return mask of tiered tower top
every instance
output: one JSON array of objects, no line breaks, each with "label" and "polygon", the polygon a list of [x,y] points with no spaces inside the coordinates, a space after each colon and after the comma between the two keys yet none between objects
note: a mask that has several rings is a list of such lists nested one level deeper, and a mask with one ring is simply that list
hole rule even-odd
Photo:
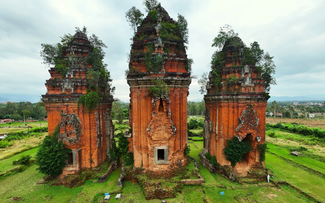
[{"label": "tiered tower top", "polygon": [[151,11],[150,11],[139,27],[138,27],[134,37],[130,55],[129,71],[127,77],[130,78],[135,78],[147,76],[159,77],[166,76],[186,77],[190,77],[187,55],[186,54],[186,48],[184,45],[185,40],[183,38],[181,29],[178,23],[173,20],[160,4]]}]

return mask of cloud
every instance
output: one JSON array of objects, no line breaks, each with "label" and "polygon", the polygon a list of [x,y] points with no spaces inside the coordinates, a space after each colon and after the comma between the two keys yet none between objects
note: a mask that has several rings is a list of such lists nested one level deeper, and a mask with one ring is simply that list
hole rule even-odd
[{"label": "cloud", "polygon": [[[275,96],[282,95],[290,96],[303,95],[324,94],[324,89],[321,84],[325,76],[324,65],[325,28],[323,24],[325,18],[323,14],[325,3],[320,0],[311,1],[281,0],[265,1],[256,0],[242,1],[232,0],[220,2],[221,1],[205,0],[199,1],[189,0],[173,1],[161,0],[162,5],[173,19],[177,20],[177,13],[184,15],[188,21],[189,35],[188,56],[194,59],[192,74],[200,78],[203,72],[210,72],[210,61],[215,48],[211,47],[212,41],[223,25],[230,24],[248,46],[252,41],[258,41],[262,48],[273,56],[277,67],[276,75],[278,86],[272,86],[271,95]],[[123,101],[129,101],[129,87],[126,82],[124,74],[128,67],[127,56],[130,51],[131,38],[133,33],[125,19],[125,12],[133,6],[145,11],[142,1],[114,1],[96,0],[92,1],[76,0],[67,1],[59,0],[46,1],[36,0],[17,1],[3,0],[0,4],[0,95],[9,93],[25,95],[27,93],[31,95],[38,95],[45,94],[46,90],[44,83],[50,77],[39,55],[42,43],[53,44],[60,41],[60,36],[69,33],[74,34],[75,27],[87,27],[90,34],[94,33],[107,45],[105,61],[113,79],[113,83],[116,88],[115,97]],[[193,79],[190,88],[189,100],[198,100],[203,99],[203,95],[199,94],[197,80]]]}]

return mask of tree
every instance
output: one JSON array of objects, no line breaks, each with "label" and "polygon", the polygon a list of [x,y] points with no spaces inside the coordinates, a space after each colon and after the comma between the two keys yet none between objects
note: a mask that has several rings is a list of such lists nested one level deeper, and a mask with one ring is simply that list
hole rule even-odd
[{"label": "tree", "polygon": [[138,25],[139,26],[142,23],[143,19],[142,17],[143,15],[141,11],[135,7],[134,6],[128,10],[125,15],[127,22],[129,22],[129,24],[134,31],[135,33]]},{"label": "tree", "polygon": [[154,8],[154,7],[158,6],[159,2],[156,0],[144,0],[143,4],[144,4],[146,8],[146,12],[149,12],[153,10]]},{"label": "tree", "polygon": [[64,147],[64,143],[58,139],[59,128],[57,127],[56,126],[55,132],[50,136],[46,136],[43,141],[43,142],[38,151],[36,157],[37,160],[36,163],[39,166],[37,170],[38,170],[42,173],[47,175],[56,176],[60,175],[62,173],[62,169],[66,166],[66,161],[68,158],[68,153],[72,152],[71,151],[70,149]]},{"label": "tree", "polygon": [[244,44],[238,36],[228,24],[223,27],[221,27],[217,37],[214,38],[212,46],[217,48],[216,52],[213,54],[211,64],[212,71],[214,75],[214,78],[218,84],[221,82],[221,73],[220,71],[224,65],[225,55],[222,50],[225,45],[240,46],[243,51],[241,56],[240,65],[255,65],[257,69],[260,73],[261,77],[264,81],[264,91],[269,93],[270,89],[270,85],[276,85],[276,79],[271,75],[275,74],[275,69],[276,67],[273,61],[273,57],[268,52],[264,53],[264,50],[260,48],[260,45],[255,41],[248,47]]},{"label": "tree", "polygon": [[118,101],[114,101],[112,107],[112,114],[111,114],[113,119],[118,120],[119,123],[122,123],[124,118],[124,114],[121,103]]},{"label": "tree", "polygon": [[199,92],[202,94],[205,94],[207,92],[206,87],[208,83],[208,73],[206,72],[204,72],[201,77],[202,78],[198,80],[199,86],[200,84],[200,88]]},{"label": "tree", "polygon": [[232,140],[226,140],[227,144],[227,146],[228,147],[224,148],[224,154],[226,155],[226,159],[231,162],[231,166],[235,166],[237,162],[241,161],[245,153],[246,153],[252,150],[252,148],[248,140],[242,141],[240,143],[237,137],[233,137]]}]

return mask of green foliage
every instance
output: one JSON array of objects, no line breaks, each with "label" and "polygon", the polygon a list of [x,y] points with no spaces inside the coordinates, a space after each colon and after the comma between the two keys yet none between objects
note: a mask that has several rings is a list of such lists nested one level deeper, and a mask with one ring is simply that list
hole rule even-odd
[{"label": "green foliage", "polygon": [[158,14],[157,10],[151,10],[151,12],[150,10],[148,14],[151,18],[153,23],[157,23],[158,16],[156,15]]},{"label": "green foliage", "polygon": [[176,23],[163,22],[159,24],[161,24],[161,29],[160,27],[159,33],[160,37],[164,40],[171,41],[180,41],[184,40],[179,36],[179,27],[177,23]]},{"label": "green foliage", "polygon": [[238,83],[239,81],[239,79],[235,74],[231,74],[231,76],[230,74],[226,81],[228,83]]},{"label": "green foliage", "polygon": [[13,161],[13,165],[18,165],[23,164],[21,165],[26,165],[30,163],[31,156],[29,155],[25,155],[21,156],[18,160]]},{"label": "green foliage", "polygon": [[109,151],[109,154],[112,161],[117,161],[119,155],[119,151],[117,147],[116,148],[116,143],[114,139],[112,141],[112,146]]},{"label": "green foliage", "polygon": [[204,126],[204,121],[200,120],[199,122],[197,119],[190,119],[190,121],[188,123],[188,128],[189,130],[194,129],[203,128]]},{"label": "green foliage", "polygon": [[267,144],[266,143],[264,144],[259,144],[258,146],[260,153],[260,159],[259,157],[260,162],[264,162],[265,160],[265,153],[267,148]]},{"label": "green foliage", "polygon": [[101,98],[100,97],[98,93],[94,91],[91,91],[86,94],[79,97],[79,99],[78,103],[81,104],[82,104],[87,107],[89,112],[93,109],[97,107],[97,105]]},{"label": "green foliage", "polygon": [[5,148],[13,145],[14,144],[6,140],[1,140],[0,143],[0,148]]},{"label": "green foliage", "polygon": [[120,155],[123,157],[128,153],[128,146],[129,142],[127,138],[125,136],[124,138],[124,133],[120,133],[119,136],[118,148],[119,148]]},{"label": "green foliage", "polygon": [[185,157],[189,156],[191,150],[189,145],[188,144],[184,150],[184,155]]},{"label": "green foliage", "polygon": [[205,156],[209,161],[209,163],[216,166],[217,167],[219,167],[220,166],[218,162],[217,161],[216,156],[211,156],[211,155],[208,151],[205,155]]},{"label": "green foliage", "polygon": [[134,157],[132,152],[128,152],[124,157],[124,160],[125,166],[132,166],[134,163]]},{"label": "green foliage", "polygon": [[135,7],[134,6],[128,10],[125,15],[127,22],[129,22],[129,24],[134,31],[135,33],[138,25],[139,26],[142,23],[143,19],[142,17],[143,15],[141,11]]},{"label": "green foliage", "polygon": [[62,78],[65,77],[66,74],[68,70],[67,64],[68,66],[68,64],[66,60],[60,59],[56,58],[58,59],[54,59],[55,63],[55,67],[54,67],[56,70],[57,71],[61,74]]},{"label": "green foliage", "polygon": [[217,51],[213,54],[211,63],[211,67],[213,72],[213,81],[214,85],[218,84],[220,91],[221,87],[221,71],[225,63],[226,52],[222,51],[224,46],[242,47],[242,53],[232,53],[233,60],[240,59],[240,68],[244,65],[250,65],[255,66],[261,75],[261,78],[265,81],[264,86],[265,91],[268,92],[270,91],[270,85],[275,85],[276,83],[275,78],[271,75],[275,74],[275,65],[273,61],[273,57],[268,54],[270,53],[264,52],[256,41],[250,44],[250,47],[247,47],[243,44],[238,36],[229,25],[225,25],[225,26],[221,28],[216,38],[214,38],[212,46],[217,48]]},{"label": "green foliage", "polygon": [[177,26],[179,34],[181,38],[185,44],[188,44],[188,24],[184,16],[183,16],[179,14],[178,15]]},{"label": "green foliage", "polygon": [[144,59],[146,70],[150,72],[156,72],[160,71],[165,60],[165,57],[159,53],[153,53],[154,51],[154,47],[153,43],[149,43],[145,48],[147,49],[146,53],[144,53]]},{"label": "green foliage", "polygon": [[121,103],[118,101],[114,101],[112,107],[112,112],[111,110],[112,115],[111,113],[113,119],[118,120],[119,125],[120,124],[122,123],[124,118],[125,118],[125,114],[122,107]]},{"label": "green foliage", "polygon": [[270,124],[266,123],[266,127],[269,128],[277,128],[288,131],[289,132],[301,134],[306,136],[311,135],[313,135],[319,138],[325,138],[325,129],[317,128],[313,128],[302,125],[293,124],[289,123],[284,123]]},{"label": "green foliage", "polygon": [[46,136],[43,141],[43,142],[38,151],[36,157],[37,160],[36,163],[39,166],[37,170],[38,170],[42,173],[47,175],[56,176],[60,175],[62,173],[62,169],[66,166],[66,161],[68,158],[68,153],[72,151],[71,150],[64,147],[64,143],[62,143],[58,138],[59,129],[60,128],[56,127],[55,132],[50,136]]},{"label": "green foliage", "polygon": [[153,79],[154,86],[151,86],[149,89],[149,95],[150,95],[157,98],[165,98],[163,97],[168,96],[169,92],[169,88],[165,82],[161,79],[155,79],[154,81]]},{"label": "green foliage", "polygon": [[237,137],[233,137],[232,140],[226,140],[227,144],[227,146],[224,150],[224,154],[226,155],[226,159],[231,162],[231,166],[235,166],[237,162],[241,161],[245,153],[246,153],[252,150],[252,148],[248,140],[240,142],[239,141]]},{"label": "green foliage", "polygon": [[153,10],[156,6],[160,5],[160,3],[156,0],[144,0],[143,3],[145,6],[147,12],[149,12]]},{"label": "green foliage", "polygon": [[188,73],[189,72],[192,70],[192,64],[194,63],[193,60],[193,59],[188,58],[186,62],[185,69]]},{"label": "green foliage", "polygon": [[219,50],[221,50],[226,42],[236,37],[238,37],[238,33],[235,33],[230,25],[226,25],[223,27],[221,27],[219,32],[217,36],[217,37],[214,38],[213,41],[212,47],[216,47]]}]

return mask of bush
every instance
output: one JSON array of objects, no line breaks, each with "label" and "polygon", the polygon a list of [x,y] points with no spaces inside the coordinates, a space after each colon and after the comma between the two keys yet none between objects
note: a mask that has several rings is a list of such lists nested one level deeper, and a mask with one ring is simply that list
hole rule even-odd
[{"label": "bush", "polygon": [[205,155],[205,156],[209,161],[209,163],[216,166],[217,167],[219,167],[220,166],[218,162],[217,161],[216,156],[211,156],[211,155],[208,151]]},{"label": "bush", "polygon": [[188,144],[184,150],[184,155],[185,157],[189,155],[190,151],[190,147]]},{"label": "bush", "polygon": [[13,161],[13,165],[20,165],[18,164],[26,165],[30,163],[31,156],[29,155],[23,155],[25,156],[21,156],[20,159],[19,159],[15,161]]},{"label": "bush", "polygon": [[125,138],[123,133],[119,133],[119,139],[118,146],[120,154],[122,157],[126,155],[128,151],[128,146],[129,142],[126,137]]},{"label": "bush", "polygon": [[117,161],[119,155],[117,154],[119,154],[118,149],[116,146],[116,143],[114,139],[113,138],[112,146],[109,151],[109,154],[112,161]]},{"label": "bush", "polygon": [[320,128],[313,128],[302,125],[301,125],[294,123],[278,123],[274,125],[270,124],[266,124],[266,129],[274,128],[278,128],[284,130],[294,133],[296,133],[301,134],[306,136],[311,135],[313,135],[319,138],[325,138],[325,130]]},{"label": "bush", "polygon": [[6,140],[2,140],[1,142],[0,140],[0,148],[5,148],[13,145],[13,144]]},{"label": "bush", "polygon": [[132,166],[134,164],[134,160],[133,153],[132,152],[128,152],[124,157],[124,160],[125,166]]},{"label": "bush", "polygon": [[273,138],[276,137],[275,131],[271,131],[273,132],[268,133],[268,137],[269,136]]},{"label": "bush", "polygon": [[189,130],[194,129],[203,128],[204,126],[204,122],[202,121],[198,121],[195,119],[190,119],[189,123],[188,124],[188,129],[191,129]]},{"label": "bush", "polygon": [[59,129],[60,128],[56,127],[55,132],[51,135],[53,136],[46,136],[43,141],[43,142],[38,151],[36,157],[37,159],[36,164],[39,165],[38,170],[42,173],[47,175],[56,176],[60,175],[62,173],[62,169],[66,166],[66,161],[68,158],[68,153],[72,151],[71,150],[64,147],[64,143],[61,142],[63,141],[58,140],[58,135]]},{"label": "bush", "polygon": [[231,166],[233,167],[235,166],[237,162],[241,161],[245,153],[246,153],[252,150],[252,148],[248,140],[240,142],[239,141],[237,137],[233,137],[232,140],[226,140],[227,144],[227,146],[224,150],[224,154],[226,155],[226,159],[231,162]]}]

